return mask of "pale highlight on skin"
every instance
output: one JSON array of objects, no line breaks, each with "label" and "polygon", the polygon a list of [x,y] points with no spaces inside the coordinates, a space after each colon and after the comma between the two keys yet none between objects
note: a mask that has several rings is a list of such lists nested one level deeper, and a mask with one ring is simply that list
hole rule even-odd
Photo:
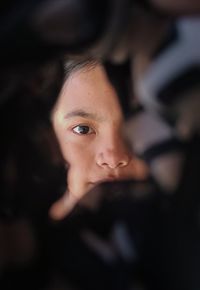
[{"label": "pale highlight on skin", "polygon": [[147,177],[148,173],[148,169],[144,162],[140,160],[128,149],[124,135],[124,123],[123,116],[116,92],[110,83],[104,69],[101,65],[96,65],[88,69],[84,68],[73,72],[64,84],[52,115],[53,126],[58,139],[63,156],[69,167],[67,176],[66,176],[68,187],[61,199],[54,203],[50,210],[50,216],[55,219],[61,219],[68,214],[86,193],[102,182],[129,179],[134,179],[141,180]]}]

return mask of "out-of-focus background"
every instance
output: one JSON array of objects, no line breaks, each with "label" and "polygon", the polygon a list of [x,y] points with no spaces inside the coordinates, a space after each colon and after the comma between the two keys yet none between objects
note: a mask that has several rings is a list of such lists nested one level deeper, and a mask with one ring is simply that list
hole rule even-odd
[{"label": "out-of-focus background", "polygon": [[[200,175],[199,133],[200,53],[200,1],[167,1],[163,0],[141,1],[94,1],[90,0],[20,1],[1,1],[0,8],[0,120],[1,134],[0,151],[0,288],[4,290],[16,289],[77,290],[96,290],[100,289],[119,290],[183,289],[192,290],[200,289]],[[49,216],[48,211],[52,203],[61,196],[65,187],[65,171],[57,142],[52,129],[49,116],[62,84],[64,75],[63,65],[66,58],[73,55],[99,56],[111,65],[110,75],[115,74],[120,87],[126,85],[131,97],[128,104],[120,95],[129,133],[129,137],[134,150],[149,164],[152,176],[143,182],[132,181],[103,184],[87,195],[76,207],[71,214],[61,221],[53,221]],[[121,67],[128,67],[128,72]]]}]

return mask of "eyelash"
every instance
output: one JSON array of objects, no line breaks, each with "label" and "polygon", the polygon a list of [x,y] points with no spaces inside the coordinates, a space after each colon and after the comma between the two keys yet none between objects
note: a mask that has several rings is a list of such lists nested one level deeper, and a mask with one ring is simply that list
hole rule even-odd
[{"label": "eyelash", "polygon": [[[95,131],[91,126],[84,124],[79,124],[75,126],[72,128],[73,133],[78,135],[81,136],[86,135],[90,135],[94,133],[95,133]],[[74,130],[78,127],[88,127],[89,128],[89,132],[84,134],[79,133]]]}]

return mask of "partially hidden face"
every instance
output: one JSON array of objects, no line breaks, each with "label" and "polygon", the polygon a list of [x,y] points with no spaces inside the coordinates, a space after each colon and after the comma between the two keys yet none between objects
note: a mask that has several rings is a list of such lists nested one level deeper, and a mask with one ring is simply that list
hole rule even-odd
[{"label": "partially hidden face", "polygon": [[[53,126],[61,148],[61,151],[68,167],[67,185],[68,187],[63,199],[54,205],[51,210],[52,216],[59,218],[65,215],[74,205],[78,200],[97,184],[107,181],[112,181],[126,179],[144,179],[147,175],[147,168],[145,164],[135,156],[129,149],[126,142],[124,134],[124,123],[122,111],[119,103],[116,91],[109,81],[106,72],[102,66],[100,64],[74,71],[65,82],[59,96],[52,115]],[[63,208],[59,210],[59,202],[61,202]]]}]

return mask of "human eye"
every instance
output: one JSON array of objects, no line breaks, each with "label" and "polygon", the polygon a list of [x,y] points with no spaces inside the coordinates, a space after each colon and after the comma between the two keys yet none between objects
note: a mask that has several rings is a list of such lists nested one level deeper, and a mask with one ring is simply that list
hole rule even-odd
[{"label": "human eye", "polygon": [[72,128],[72,130],[73,132],[79,135],[87,135],[91,134],[95,132],[90,126],[86,125],[78,125]]}]

